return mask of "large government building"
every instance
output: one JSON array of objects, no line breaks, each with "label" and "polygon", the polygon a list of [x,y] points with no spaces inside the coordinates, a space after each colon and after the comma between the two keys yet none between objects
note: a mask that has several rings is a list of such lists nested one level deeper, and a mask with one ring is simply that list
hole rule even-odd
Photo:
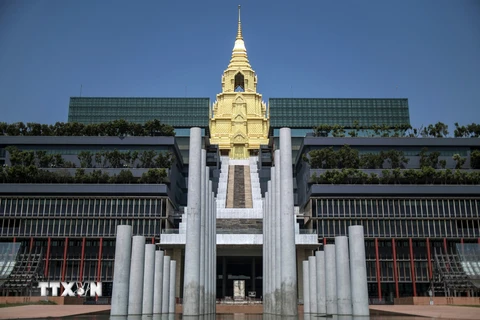
[{"label": "large government building", "polygon": [[70,97],[68,123],[52,125],[0,124],[0,242],[20,244],[17,266],[8,272],[0,264],[0,295],[38,294],[37,281],[102,281],[104,296],[111,295],[116,226],[122,224],[132,225],[134,234],[143,235],[177,261],[177,297],[182,298],[185,239],[184,214],[188,196],[188,152],[190,127],[200,127],[217,204],[217,299],[233,297],[233,280],[243,280],[252,298],[262,298],[262,204],[274,159],[274,152],[279,146],[279,128],[291,127],[293,159],[298,284],[302,284],[301,262],[315,250],[334,241],[335,236],[346,235],[348,226],[361,224],[365,229],[368,289],[371,302],[391,302],[395,297],[424,296],[431,289],[435,295],[478,295],[478,289],[464,277],[461,284],[446,281],[441,262],[447,254],[455,254],[457,244],[480,243],[480,138],[420,136],[411,130],[408,99],[271,98],[265,103],[257,89],[258,78],[248,59],[239,16],[237,33],[230,61],[221,78],[221,90],[213,103],[207,98],[121,97]]}]

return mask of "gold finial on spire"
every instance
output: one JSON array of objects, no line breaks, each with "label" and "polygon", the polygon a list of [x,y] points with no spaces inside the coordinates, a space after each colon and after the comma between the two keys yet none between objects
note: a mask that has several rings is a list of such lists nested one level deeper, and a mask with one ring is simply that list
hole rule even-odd
[{"label": "gold finial on spire", "polygon": [[237,38],[235,39],[243,39],[242,34],[241,24],[241,20],[240,15],[241,7],[242,6],[238,5],[238,27]]}]

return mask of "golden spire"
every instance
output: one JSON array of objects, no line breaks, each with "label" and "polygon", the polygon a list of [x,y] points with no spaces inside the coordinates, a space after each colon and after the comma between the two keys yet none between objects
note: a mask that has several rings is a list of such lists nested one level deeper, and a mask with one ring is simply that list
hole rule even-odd
[{"label": "golden spire", "polygon": [[243,39],[241,25],[241,20],[240,15],[241,7],[242,6],[238,5],[238,30],[236,39],[239,40]]},{"label": "golden spire", "polygon": [[243,67],[251,68],[248,61],[246,48],[245,45],[242,33],[240,11],[241,6],[238,4],[238,29],[236,38],[234,46],[232,53],[232,58],[230,62],[229,67],[234,67],[232,66],[238,67],[242,66]]}]

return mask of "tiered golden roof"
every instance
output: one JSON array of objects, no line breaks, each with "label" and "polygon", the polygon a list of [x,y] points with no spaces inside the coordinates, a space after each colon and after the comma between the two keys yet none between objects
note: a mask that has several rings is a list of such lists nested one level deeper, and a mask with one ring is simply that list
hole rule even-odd
[{"label": "tiered golden roof", "polygon": [[262,100],[262,95],[256,92],[257,82],[257,77],[248,60],[246,47],[243,39],[239,5],[238,10],[238,30],[229,65],[222,75],[222,92],[218,94],[214,103],[210,117],[210,143],[219,145],[222,155],[228,155],[232,158],[240,159],[247,158],[258,151],[261,145],[268,144],[269,121],[266,110],[266,105]]}]

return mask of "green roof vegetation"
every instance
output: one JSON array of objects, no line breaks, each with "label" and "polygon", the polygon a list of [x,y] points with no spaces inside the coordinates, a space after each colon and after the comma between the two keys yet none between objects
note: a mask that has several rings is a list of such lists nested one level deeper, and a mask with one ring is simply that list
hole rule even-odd
[{"label": "green roof vegetation", "polygon": [[[83,151],[78,154],[78,158],[81,168],[77,168],[73,177],[67,168],[76,168],[75,163],[64,160],[61,154],[49,154],[45,151],[41,150],[35,152],[29,150],[21,151],[14,146],[6,147],[11,165],[0,167],[0,183],[113,183],[117,184],[126,183],[165,183],[167,179],[167,170],[173,165],[173,158],[170,152],[165,153],[148,150],[141,153],[135,151],[120,152],[116,150],[94,153],[87,151]],[[130,168],[149,168],[139,177],[135,177]],[[125,168],[117,174],[109,175],[103,168]],[[86,172],[85,168],[101,168],[94,171]],[[62,170],[54,170],[59,168],[66,168]]]},{"label": "green roof vegetation", "polygon": [[[456,154],[452,157],[455,162],[455,170],[446,167],[446,160],[439,160],[440,152],[436,151],[429,152],[427,147],[423,148],[419,155],[419,169],[405,169],[410,159],[404,156],[403,151],[391,150],[386,152],[359,154],[358,150],[351,148],[348,144],[336,151],[331,147],[311,151],[302,159],[310,164],[311,169],[325,169],[318,175],[314,171],[310,178],[310,183],[319,184],[474,184],[480,184],[480,171],[466,171],[464,166],[467,159]],[[473,150],[470,155],[470,169],[480,169],[480,150]],[[365,172],[364,169],[383,169],[378,172]]]},{"label": "green roof vegetation", "polygon": [[156,119],[147,121],[143,124],[129,122],[123,119],[107,122],[87,124],[73,122],[64,123],[59,121],[53,125],[34,123],[26,123],[21,122],[10,124],[4,122],[0,122],[0,135],[13,136],[175,136],[174,128],[170,125],[165,124]]}]

